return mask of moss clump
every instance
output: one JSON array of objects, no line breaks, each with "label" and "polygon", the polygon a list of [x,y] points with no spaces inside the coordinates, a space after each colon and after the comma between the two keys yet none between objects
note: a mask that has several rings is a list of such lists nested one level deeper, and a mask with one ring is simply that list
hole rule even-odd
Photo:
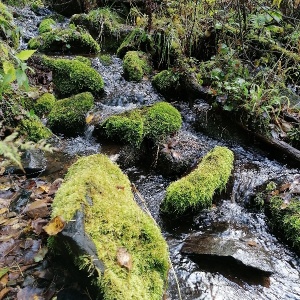
[{"label": "moss clump", "polygon": [[167,189],[166,196],[161,205],[161,211],[167,214],[171,214],[179,216],[191,210],[199,210],[209,208],[212,204],[212,200],[213,196],[217,190],[221,190],[225,188],[233,168],[233,163],[234,157],[232,151],[225,147],[217,146],[206,155],[205,156],[200,163],[197,168],[188,175],[175,182],[171,183]]},{"label": "moss clump", "polygon": [[53,19],[49,18],[42,20],[39,26],[38,30],[39,34],[41,34],[52,31],[54,27],[54,26],[56,23]]},{"label": "moss clump", "polygon": [[16,26],[13,21],[13,17],[6,6],[2,3],[0,1],[0,40],[2,39],[8,43],[8,45],[14,48],[18,48],[19,44],[19,39],[20,33],[19,35],[19,30]]},{"label": "moss clump", "polygon": [[296,198],[292,198],[288,204],[284,202],[284,201],[279,195],[271,197],[269,205],[271,226],[277,231],[281,233],[286,240],[289,241],[298,253],[300,252],[300,200]]},{"label": "moss clump", "polygon": [[29,49],[37,49],[42,52],[68,52],[74,54],[95,54],[100,52],[100,47],[90,34],[78,28],[69,28],[67,29],[56,29],[49,32],[46,32],[37,37],[30,40],[28,44]]},{"label": "moss clump", "polygon": [[75,60],[79,61],[83,63],[89,67],[93,66],[92,65],[91,60],[89,58],[81,56],[77,56],[76,55]]},{"label": "moss clump", "polygon": [[144,53],[136,51],[130,51],[126,53],[126,54],[123,61],[123,66],[124,76],[127,80],[132,81],[141,81],[144,75],[150,72],[151,69],[148,63],[148,61],[147,57]]},{"label": "moss clump", "polygon": [[103,55],[99,55],[99,59],[101,63],[105,66],[107,66],[111,65],[113,61],[112,62],[112,57],[110,55],[106,54],[101,54]]},{"label": "moss clump", "polygon": [[48,117],[48,122],[49,126],[54,132],[63,133],[67,135],[74,135],[79,133],[84,130],[85,120],[86,113],[93,107],[94,103],[94,99],[92,93],[86,92],[62,100],[56,101]]},{"label": "moss clump", "polygon": [[56,100],[53,94],[49,93],[45,93],[37,100],[34,106],[34,110],[37,115],[41,117],[44,115],[48,114],[51,110]]},{"label": "moss clump", "polygon": [[103,90],[104,84],[103,80],[101,76],[97,71],[83,63],[77,60],[59,59],[55,59],[44,57],[42,62],[53,71],[53,82],[57,91],[63,96],[68,96],[82,92],[86,91],[90,92],[94,95],[100,94]]},{"label": "moss clump", "polygon": [[[62,216],[67,222],[73,219],[77,211],[84,209],[85,220],[84,225],[86,234],[92,239],[96,247],[99,260],[103,262],[105,270],[95,283],[99,293],[103,295],[103,299],[110,300],[158,300],[162,299],[163,293],[166,283],[169,266],[168,259],[168,249],[159,229],[150,217],[141,210],[134,200],[129,180],[116,165],[103,155],[98,154],[79,159],[69,170],[64,182],[57,192],[52,206],[53,210],[52,216]],[[117,252],[120,247],[126,248],[133,261],[131,269],[123,268],[117,261]]]},{"label": "moss clump", "polygon": [[152,82],[153,86],[164,96],[166,97],[170,95],[175,94],[178,90],[180,85],[179,80],[180,79],[180,75],[171,70],[164,70],[159,73],[153,77]]},{"label": "moss clump", "polygon": [[21,121],[18,128],[20,134],[26,136],[26,139],[30,141],[37,142],[41,140],[42,139],[46,139],[50,137],[51,137],[52,133],[47,127],[45,127],[38,117],[34,116],[30,116],[23,119]]},{"label": "moss clump", "polygon": [[149,35],[143,30],[139,28],[136,28],[126,37],[118,49],[117,48],[117,53],[118,57],[123,58],[128,51],[142,51],[146,53],[150,53],[153,52],[154,46],[151,36]]},{"label": "moss clump", "polygon": [[177,132],[180,128],[182,124],[181,116],[177,109],[170,104],[165,102],[161,102],[155,104],[152,106],[134,110],[110,117],[100,124],[100,131],[103,132],[106,137],[123,142],[128,143],[134,146],[139,146],[145,138],[151,139],[154,143],[156,143],[173,133]]}]

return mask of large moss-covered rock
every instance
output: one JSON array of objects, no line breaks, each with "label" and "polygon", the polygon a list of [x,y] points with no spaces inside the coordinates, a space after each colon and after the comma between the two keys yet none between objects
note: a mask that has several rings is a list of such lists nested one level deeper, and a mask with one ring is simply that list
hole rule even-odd
[{"label": "large moss-covered rock", "polygon": [[[139,208],[134,200],[129,180],[116,165],[103,155],[98,154],[79,159],[69,170],[64,182],[57,192],[53,204],[52,217],[60,216],[71,224],[76,220],[78,215],[82,215],[82,227],[85,231],[85,238],[89,239],[87,250],[83,249],[84,245],[80,244],[76,249],[75,241],[80,229],[73,231],[72,236],[66,234],[69,238],[63,239],[64,231],[55,238],[60,242],[51,241],[51,245],[61,246],[61,251],[65,253],[68,248],[75,264],[79,269],[87,271],[91,276],[96,292],[92,299],[121,300],[161,300],[166,285],[169,266],[167,245],[163,238],[159,229],[151,218]],[[96,252],[94,257],[91,256],[91,250]]]},{"label": "large moss-covered rock", "polygon": [[128,80],[131,81],[141,81],[144,75],[148,74],[149,73],[151,69],[149,65],[147,56],[142,52],[134,51],[128,51],[124,57],[123,64],[124,77]]},{"label": "large moss-covered rock", "polygon": [[183,123],[179,111],[170,104],[165,102],[159,102],[149,107],[145,107],[141,109],[137,109],[109,117],[98,126],[96,132],[99,132],[109,138],[136,146],[140,146],[144,138],[150,139],[155,143],[157,143],[169,135],[178,131]]},{"label": "large moss-covered rock", "polygon": [[51,129],[55,132],[59,133],[63,133],[70,136],[83,132],[85,123],[85,117],[88,111],[93,107],[94,103],[94,99],[91,93],[86,92],[64,99],[60,100],[54,103],[53,107],[48,117],[48,124]]},{"label": "large moss-covered rock", "polygon": [[77,14],[72,16],[70,22],[76,24],[74,25],[83,27],[88,30],[91,35],[101,44],[101,48],[107,51],[116,51],[119,46],[120,46],[121,42],[125,37],[127,33],[127,27],[121,24],[123,21],[117,13],[109,8],[105,7],[90,11],[88,14]]},{"label": "large moss-covered rock", "polygon": [[21,135],[26,137],[26,139],[30,141],[37,142],[43,139],[46,139],[51,137],[52,136],[52,132],[46,127],[45,126],[37,116],[29,116],[31,117],[26,117],[20,121],[19,126],[18,124],[18,129]]},{"label": "large moss-covered rock", "polygon": [[232,151],[225,147],[217,146],[206,155],[204,157],[195,170],[188,175],[170,184],[167,190],[166,195],[161,205],[161,211],[164,213],[179,216],[191,210],[199,210],[211,207],[214,194],[217,190],[221,191],[225,188],[233,168],[233,163],[234,157]]},{"label": "large moss-covered rock", "polygon": [[37,49],[42,52],[48,53],[59,52],[66,52],[74,54],[95,54],[100,51],[100,47],[96,41],[92,37],[89,33],[78,28],[70,28],[64,29],[59,28],[51,31],[46,32],[36,37],[31,39],[28,44],[29,49]]},{"label": "large moss-covered rock", "polygon": [[84,63],[80,61],[76,60],[60,59],[55,59],[44,57],[42,62],[53,71],[53,82],[55,86],[56,91],[62,96],[67,96],[87,91],[91,92],[94,96],[98,95],[103,92],[104,83],[102,78],[100,74],[95,70]]},{"label": "large moss-covered rock", "polygon": [[0,3],[0,41],[2,40],[6,41],[9,45],[10,46],[16,48],[19,46],[19,31],[13,21],[13,17],[12,15],[6,6],[1,2]]},{"label": "large moss-covered rock", "polygon": [[42,20],[39,26],[38,30],[39,34],[41,34],[52,31],[54,29],[54,25],[57,23],[51,18],[47,18],[43,20]]},{"label": "large moss-covered rock", "polygon": [[41,97],[37,99],[36,103],[34,105],[34,110],[37,115],[41,117],[49,113],[54,105],[54,104],[56,100],[53,94],[49,93],[44,93]]}]

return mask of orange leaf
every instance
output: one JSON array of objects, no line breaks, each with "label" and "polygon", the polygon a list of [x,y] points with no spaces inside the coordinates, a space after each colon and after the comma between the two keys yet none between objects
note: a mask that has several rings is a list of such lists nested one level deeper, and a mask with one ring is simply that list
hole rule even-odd
[{"label": "orange leaf", "polygon": [[45,226],[43,228],[48,235],[55,235],[62,231],[64,229],[65,223],[64,219],[62,217],[58,216],[57,216],[54,218]]}]

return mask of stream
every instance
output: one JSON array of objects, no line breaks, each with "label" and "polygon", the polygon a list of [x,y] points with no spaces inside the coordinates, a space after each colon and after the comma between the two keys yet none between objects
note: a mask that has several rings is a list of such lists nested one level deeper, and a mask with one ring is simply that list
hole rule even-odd
[{"label": "stream", "polygon": [[[230,185],[211,210],[204,211],[190,219],[180,221],[164,220],[159,213],[159,205],[164,197],[166,188],[174,178],[161,175],[159,171],[150,169],[141,164],[121,167],[135,185],[145,201],[152,215],[161,228],[163,234],[169,246],[172,265],[169,275],[169,285],[167,291],[167,299],[173,300],[184,299],[190,300],[203,299],[211,300],[270,299],[300,299],[300,258],[270,232],[265,215],[260,212],[248,210],[247,205],[250,197],[254,195],[256,188],[264,183],[282,176],[291,178],[300,173],[299,169],[289,167],[266,156],[263,151],[240,139],[214,138],[194,129],[197,118],[197,111],[200,106],[207,106],[201,99],[197,99],[192,103],[188,103],[187,98],[180,102],[171,103],[182,112],[184,124],[180,134],[196,142],[202,155],[217,145],[228,146],[235,154],[235,165]],[[164,100],[162,96],[156,93],[149,80],[145,78],[141,83],[127,82],[122,75],[122,60],[112,55],[112,63],[108,66],[102,64],[98,58],[92,59],[93,67],[102,75],[105,82],[105,93],[93,110],[94,115],[115,113]],[[88,126],[84,135],[73,138],[55,137],[53,143],[61,152],[45,156],[42,152],[34,151],[26,153],[25,162],[28,167],[45,170],[41,177],[50,181],[63,176],[70,164],[79,156],[97,153],[105,153],[114,160],[120,159],[120,147],[116,144],[96,140],[93,136],[93,126]],[[192,236],[208,245],[237,245],[241,243],[249,245],[250,252],[242,255],[250,255],[250,264],[266,265],[267,271],[258,272],[257,268],[225,258],[218,254],[189,255],[186,243]],[[51,12],[43,9],[36,15],[28,9],[16,10],[17,24],[23,28],[24,37],[21,45],[24,49],[29,38],[37,34],[37,26],[42,19]],[[146,204],[136,199],[142,207]],[[207,126],[217,126],[215,123]]]}]

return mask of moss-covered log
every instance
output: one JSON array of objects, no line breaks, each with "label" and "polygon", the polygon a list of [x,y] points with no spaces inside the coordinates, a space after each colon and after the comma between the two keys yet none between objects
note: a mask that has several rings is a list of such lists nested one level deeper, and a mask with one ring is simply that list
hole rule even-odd
[{"label": "moss-covered log", "polygon": [[[159,229],[151,218],[139,208],[134,200],[129,180],[116,165],[103,155],[98,154],[79,159],[69,170],[64,182],[56,194],[53,204],[53,217],[60,216],[71,224],[78,211],[83,212],[84,218],[84,227],[86,235],[93,242],[99,259],[103,268],[97,266],[95,257],[88,266],[85,262],[87,256],[83,254],[79,257],[72,257],[78,268],[93,270],[97,269],[97,275],[93,282],[97,292],[95,299],[101,295],[101,299],[112,300],[161,300],[166,284],[169,265],[167,245],[163,238]],[[124,254],[133,263],[125,267],[120,260],[120,253]],[[62,244],[62,251],[66,253],[66,245]],[[51,241],[52,245],[58,244]],[[76,256],[75,250],[72,254]]]},{"label": "moss-covered log", "polygon": [[161,211],[167,214],[171,214],[179,216],[191,210],[199,210],[209,208],[212,204],[212,200],[214,195],[217,190],[221,191],[225,188],[233,168],[233,161],[234,157],[232,151],[225,147],[217,146],[204,157],[197,168],[188,175],[170,184],[170,185],[167,189],[166,195],[161,205]]}]

